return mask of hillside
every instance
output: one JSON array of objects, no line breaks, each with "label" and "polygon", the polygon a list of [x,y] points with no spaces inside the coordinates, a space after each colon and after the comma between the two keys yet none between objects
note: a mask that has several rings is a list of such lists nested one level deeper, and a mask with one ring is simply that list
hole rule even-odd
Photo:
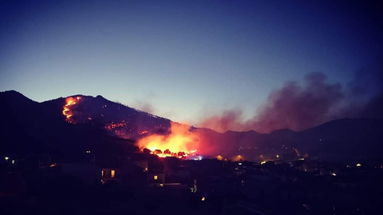
[{"label": "hillside", "polygon": [[[0,153],[17,153],[21,154],[36,153],[49,153],[59,157],[82,158],[84,151],[95,150],[105,151],[104,149],[110,147],[117,151],[135,151],[134,141],[147,135],[154,134],[166,134],[169,130],[171,120],[146,113],[108,100],[100,96],[95,97],[80,95],[76,95],[66,98],[60,98],[40,103],[31,100],[16,91],[0,92],[0,110],[2,114],[0,133],[1,142],[0,147]],[[290,159],[305,155],[315,159],[331,161],[379,160],[383,151],[381,144],[383,137],[383,121],[370,119],[342,119],[328,122],[319,126],[299,132],[287,130],[280,130],[267,134],[262,134],[255,131],[238,132],[234,131],[219,133],[209,129],[201,128],[193,128],[192,132],[197,133],[201,141],[199,153],[208,156],[222,155],[227,158],[237,155],[241,155],[250,160],[275,159]],[[63,108],[68,102],[68,98],[79,98],[74,104],[68,107],[69,118],[63,114]]]}]

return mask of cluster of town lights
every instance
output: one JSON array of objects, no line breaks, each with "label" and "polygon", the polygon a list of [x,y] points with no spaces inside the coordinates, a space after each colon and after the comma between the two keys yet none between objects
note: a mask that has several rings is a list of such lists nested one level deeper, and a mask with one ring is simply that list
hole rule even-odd
[{"label": "cluster of town lights", "polygon": [[17,161],[13,159],[11,160],[9,156],[6,156],[5,155],[4,160],[8,162],[10,159],[11,163],[11,164],[15,164],[16,162]]}]

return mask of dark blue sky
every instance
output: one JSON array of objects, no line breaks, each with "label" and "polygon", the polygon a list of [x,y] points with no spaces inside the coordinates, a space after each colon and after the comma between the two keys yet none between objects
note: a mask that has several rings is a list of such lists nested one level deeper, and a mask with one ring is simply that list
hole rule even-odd
[{"label": "dark blue sky", "polygon": [[15,89],[33,99],[39,101],[75,94],[102,95],[111,100],[138,107],[150,104],[154,107],[154,113],[179,121],[189,121],[194,123],[204,114],[235,107],[243,109],[246,116],[250,116],[265,100],[270,92],[289,80],[301,80],[304,75],[311,72],[322,72],[327,75],[330,81],[346,84],[352,79],[355,72],[362,69],[369,70],[376,69],[381,55],[383,35],[381,17],[382,6],[369,1],[316,1],[236,1],[211,0],[199,1],[79,1],[13,1],[0,1],[0,91]]}]

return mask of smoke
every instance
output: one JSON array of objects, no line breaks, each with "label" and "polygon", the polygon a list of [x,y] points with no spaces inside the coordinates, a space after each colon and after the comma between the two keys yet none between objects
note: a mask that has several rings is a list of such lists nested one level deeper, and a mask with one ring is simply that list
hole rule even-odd
[{"label": "smoke", "polygon": [[342,88],[340,84],[330,84],[326,82],[326,76],[321,73],[311,73],[305,77],[305,81],[304,86],[300,86],[298,83],[292,82],[288,83],[280,89],[271,93],[265,106],[261,108],[257,115],[250,124],[256,130],[262,132],[269,132],[273,130],[289,128],[293,130],[300,130],[319,124],[332,118],[332,114],[335,110],[344,96],[342,92]]},{"label": "smoke", "polygon": [[227,110],[223,112],[219,115],[213,116],[211,116],[203,120],[198,126],[211,128],[217,131],[224,132],[222,131],[233,130],[243,130],[244,126],[242,120],[242,111],[238,109],[234,109],[230,110]]},{"label": "smoke", "polygon": [[279,89],[274,90],[268,97],[266,102],[256,111],[254,116],[247,120],[243,120],[241,110],[237,109],[227,110],[217,115],[208,117],[201,122],[200,126],[214,129],[221,132],[229,130],[235,130],[239,131],[248,130],[255,130],[262,133],[268,133],[275,130],[284,129],[289,129],[297,131],[312,127],[331,120],[342,118],[383,118],[383,77],[381,72],[360,72],[355,75],[354,80],[344,87],[339,83],[329,83],[326,76],[322,73],[311,73],[305,76],[303,82],[287,82]]},{"label": "smoke", "polygon": [[350,94],[360,100],[363,102],[358,101],[353,103],[363,103],[358,110],[354,115],[360,118],[383,118],[383,63],[379,69],[370,71],[364,71],[362,70],[357,73],[353,81],[349,85],[351,92]]},{"label": "smoke", "polygon": [[142,101],[137,101],[135,105],[134,106],[138,109],[145,112],[152,114],[156,113],[155,112],[155,109],[153,105],[150,103]]}]

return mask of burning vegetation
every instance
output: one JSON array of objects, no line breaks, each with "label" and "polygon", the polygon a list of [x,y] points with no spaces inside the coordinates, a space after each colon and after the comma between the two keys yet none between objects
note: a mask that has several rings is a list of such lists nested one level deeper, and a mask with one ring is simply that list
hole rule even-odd
[{"label": "burning vegetation", "polygon": [[185,158],[192,155],[196,155],[199,144],[199,138],[197,134],[190,131],[190,126],[185,125],[172,122],[171,124],[170,133],[166,135],[153,134],[142,138],[137,142],[138,147],[142,150],[146,149],[150,151],[150,153],[154,154],[160,157],[172,157]]},{"label": "burning vegetation", "polygon": [[73,107],[77,104],[78,104],[81,99],[81,97],[79,96],[75,97],[67,97],[65,101],[65,106],[64,104],[62,113],[65,117],[67,122],[71,123],[75,123],[75,121],[73,119],[74,112],[73,111]]},{"label": "burning vegetation", "polygon": [[110,131],[115,130],[113,129],[123,128],[127,126],[127,124],[124,120],[120,122],[112,122],[106,125],[105,124],[105,129],[109,130]]}]

